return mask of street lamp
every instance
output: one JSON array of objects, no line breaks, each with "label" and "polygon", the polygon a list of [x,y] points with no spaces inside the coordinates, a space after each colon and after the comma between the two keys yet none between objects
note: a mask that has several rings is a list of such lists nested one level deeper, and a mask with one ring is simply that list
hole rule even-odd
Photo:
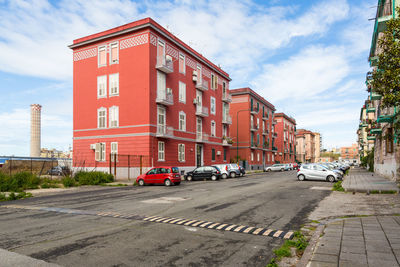
[{"label": "street lamp", "polygon": [[237,146],[236,144],[237,148],[236,146],[237,154],[237,163],[239,166],[239,158],[238,154],[239,148],[239,134],[238,130],[239,120],[239,113],[245,111],[251,111],[251,109],[245,109],[237,111],[237,139],[236,137]]}]

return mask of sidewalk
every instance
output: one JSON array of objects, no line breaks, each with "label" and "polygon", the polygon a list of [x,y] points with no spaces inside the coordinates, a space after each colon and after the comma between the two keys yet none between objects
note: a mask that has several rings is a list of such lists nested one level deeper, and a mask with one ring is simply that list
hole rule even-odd
[{"label": "sidewalk", "polygon": [[372,266],[387,267],[399,266],[400,258],[400,216],[374,216],[372,217],[354,218],[335,221],[327,224],[322,236],[317,243],[316,248],[310,262],[308,263],[307,267],[360,266]]},{"label": "sidewalk", "polygon": [[394,191],[399,192],[399,189],[396,183],[373,173],[369,172],[364,169],[360,168],[354,168],[350,170],[349,175],[345,177],[344,182],[343,180],[342,186],[346,191],[355,192],[375,192],[379,193],[384,192],[392,192]]},{"label": "sidewalk", "polygon": [[12,252],[2,249],[0,249],[0,266],[5,267],[31,266],[34,267],[60,267],[60,265],[44,262],[46,261],[39,260],[20,254]]}]

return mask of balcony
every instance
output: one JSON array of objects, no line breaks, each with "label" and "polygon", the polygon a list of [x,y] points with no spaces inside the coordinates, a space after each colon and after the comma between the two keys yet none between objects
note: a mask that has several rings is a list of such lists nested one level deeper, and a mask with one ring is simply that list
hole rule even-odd
[{"label": "balcony", "polygon": [[251,106],[251,108],[250,113],[253,114],[257,114],[259,112],[259,108],[257,108],[257,105],[255,105]]},{"label": "balcony", "polygon": [[167,56],[161,55],[157,57],[157,61],[156,68],[157,69],[167,74],[171,73],[174,71],[173,68],[173,64],[172,57],[168,55]]},{"label": "balcony", "polygon": [[224,95],[223,93],[222,100],[222,101],[227,103],[231,103],[232,101],[231,95],[229,93],[225,93]]},{"label": "balcony", "polygon": [[278,136],[278,135],[275,131],[272,135],[273,138],[277,138]]},{"label": "balcony", "polygon": [[277,123],[277,121],[273,120],[272,123],[272,125],[276,125]]},{"label": "balcony", "polygon": [[204,107],[204,106],[197,105],[196,108],[196,116],[204,117],[208,117],[209,116],[208,107]]},{"label": "balcony", "polygon": [[168,106],[169,105],[173,105],[174,103],[173,98],[173,94],[171,93],[161,92],[157,92],[157,94],[156,103]]},{"label": "balcony", "polygon": [[370,131],[370,134],[381,134],[382,133],[382,129],[377,127],[374,128],[373,127]]},{"label": "balcony", "polygon": [[157,125],[157,130],[156,137],[163,138],[170,138],[174,136],[174,131],[173,127],[170,127],[162,124],[158,124],[160,125]]},{"label": "balcony", "polygon": [[222,122],[224,124],[230,124],[228,125],[232,124],[232,119],[230,115],[225,115],[224,117],[223,115]]},{"label": "balcony", "polygon": [[269,143],[268,142],[264,142],[263,147],[263,149],[269,149]]},{"label": "balcony", "polygon": [[371,92],[370,99],[373,100],[380,100],[382,97],[380,94],[373,92]]},{"label": "balcony", "polygon": [[375,107],[368,107],[366,111],[368,113],[375,113],[376,109]]},{"label": "balcony", "polygon": [[197,132],[196,135],[196,142],[200,143],[205,142],[209,140],[208,136],[209,138],[209,136],[203,132]]},{"label": "balcony", "polygon": [[376,140],[376,136],[372,135],[371,136],[367,136],[367,140]]},{"label": "balcony", "polygon": [[251,141],[251,146],[250,144],[251,149],[256,149],[258,145],[256,142]]},{"label": "balcony", "polygon": [[262,118],[264,121],[268,121],[269,118],[265,115],[264,114]]},{"label": "balcony", "polygon": [[394,119],[394,114],[390,114],[392,115],[382,115],[378,116],[377,122],[380,123],[392,123]]},{"label": "balcony", "polygon": [[269,130],[268,129],[264,129],[262,133],[264,135],[268,135],[269,134]]},{"label": "balcony", "polygon": [[197,81],[196,84],[196,89],[203,91],[207,91],[208,89],[208,82],[203,79],[201,79]]},{"label": "balcony", "polygon": [[258,126],[257,125],[253,123],[252,125],[251,123],[250,130],[253,131],[258,131]]},{"label": "balcony", "polygon": [[222,145],[225,146],[232,146],[233,142],[231,138],[230,137],[226,137],[224,136],[222,141]]},{"label": "balcony", "polygon": [[[388,0],[384,1],[380,1],[381,5],[378,7],[377,14],[377,21],[380,22],[386,21],[392,18],[393,13],[392,4],[392,0]],[[382,2],[385,2],[383,5]]]},{"label": "balcony", "polygon": [[272,145],[272,150],[275,151],[279,150],[276,148],[278,147],[273,146]]}]

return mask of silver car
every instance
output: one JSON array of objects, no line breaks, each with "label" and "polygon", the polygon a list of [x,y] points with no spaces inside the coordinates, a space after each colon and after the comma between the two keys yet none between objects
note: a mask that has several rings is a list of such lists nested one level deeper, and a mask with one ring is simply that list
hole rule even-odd
[{"label": "silver car", "polygon": [[319,164],[303,164],[297,173],[297,177],[299,181],[310,180],[320,180],[332,182],[338,181],[340,179],[339,174],[322,166]]},{"label": "silver car", "polygon": [[284,166],[287,164],[276,164],[269,166],[265,168],[265,171],[269,172],[272,171],[283,171],[288,167]]}]

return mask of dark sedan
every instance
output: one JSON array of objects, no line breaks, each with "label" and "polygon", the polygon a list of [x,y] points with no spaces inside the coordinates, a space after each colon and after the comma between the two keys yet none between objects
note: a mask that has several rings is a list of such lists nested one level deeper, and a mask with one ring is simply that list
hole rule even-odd
[{"label": "dark sedan", "polygon": [[188,172],[185,176],[185,180],[190,181],[195,180],[199,180],[210,179],[214,181],[215,181],[221,178],[221,171],[217,168],[219,167],[211,166],[201,166],[203,167],[199,167],[192,171]]}]

